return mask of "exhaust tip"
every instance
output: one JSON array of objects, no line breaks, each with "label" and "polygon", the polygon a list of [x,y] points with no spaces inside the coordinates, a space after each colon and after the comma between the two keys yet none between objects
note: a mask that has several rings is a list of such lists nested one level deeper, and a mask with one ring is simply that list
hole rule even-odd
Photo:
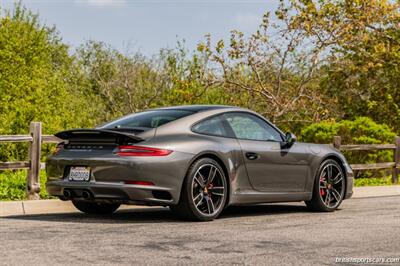
[{"label": "exhaust tip", "polygon": [[92,196],[90,192],[88,191],[83,191],[82,194],[82,198],[86,199],[87,200],[93,199],[92,198]]},{"label": "exhaust tip", "polygon": [[68,189],[64,189],[63,192],[63,196],[67,199],[71,198],[72,194],[72,192]]}]

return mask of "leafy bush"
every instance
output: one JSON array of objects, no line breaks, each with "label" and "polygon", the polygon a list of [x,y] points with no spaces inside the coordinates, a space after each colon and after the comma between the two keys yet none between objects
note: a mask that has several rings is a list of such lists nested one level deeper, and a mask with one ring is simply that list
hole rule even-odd
[{"label": "leafy bush", "polygon": [[[348,120],[343,120],[339,122],[332,120],[312,124],[302,129],[299,139],[304,142],[323,143],[329,144],[333,142],[333,136],[341,136],[342,144],[380,144],[393,143],[396,134],[385,124],[379,124],[367,117],[359,117],[352,121]],[[364,163],[387,162],[393,160],[393,151],[388,150],[387,150],[373,152],[369,151],[360,151],[344,152],[345,155],[349,163]],[[380,171],[357,172],[356,177],[384,176],[390,175],[390,170],[382,170]]]},{"label": "leafy bush", "polygon": [[[0,172],[0,200],[22,200],[26,199],[26,178],[27,174],[26,170],[20,170],[18,171],[6,171]],[[46,199],[50,198],[45,188],[46,178],[45,171],[41,171],[40,176],[41,181],[41,185],[40,198],[42,199]]]},{"label": "leafy bush", "polygon": [[392,143],[396,135],[386,124],[379,124],[367,117],[359,117],[352,121],[348,120],[343,120],[339,122],[332,120],[312,124],[304,128],[301,132],[301,139],[306,142],[325,143],[332,143],[334,136],[341,136],[343,144],[369,144]]}]

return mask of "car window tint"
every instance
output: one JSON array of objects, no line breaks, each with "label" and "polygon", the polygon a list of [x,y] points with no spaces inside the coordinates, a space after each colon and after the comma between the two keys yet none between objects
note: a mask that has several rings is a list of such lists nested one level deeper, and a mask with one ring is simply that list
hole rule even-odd
[{"label": "car window tint", "polygon": [[101,126],[101,128],[110,129],[117,128],[155,128],[178,119],[192,114],[195,112],[184,110],[154,110],[152,111],[147,111],[126,116]]},{"label": "car window tint", "polygon": [[223,115],[234,132],[237,138],[242,139],[252,140],[275,141],[283,141],[280,133],[265,121],[255,115],[243,113],[228,113]]},{"label": "car window tint", "polygon": [[228,137],[228,135],[223,125],[222,120],[220,116],[214,116],[214,117],[204,120],[198,123],[194,126],[193,126],[192,130],[197,133],[211,135]]}]

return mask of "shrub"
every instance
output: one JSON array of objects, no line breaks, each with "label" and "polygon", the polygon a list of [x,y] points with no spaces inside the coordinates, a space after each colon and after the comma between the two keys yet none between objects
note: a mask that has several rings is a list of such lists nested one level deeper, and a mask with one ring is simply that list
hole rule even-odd
[{"label": "shrub", "polygon": [[[0,200],[22,200],[26,199],[26,178],[27,174],[26,170],[13,171],[9,170],[7,171],[0,172]],[[46,178],[45,171],[41,171],[40,176],[41,181],[41,185],[40,198],[42,199],[46,199],[50,198],[45,188]]]},{"label": "shrub", "polygon": [[[343,120],[339,122],[332,120],[312,124],[302,129],[299,139],[304,142],[323,143],[333,143],[333,136],[341,136],[342,140],[342,144],[376,144],[393,143],[396,134],[386,124],[378,124],[371,119],[366,117],[360,117],[352,121],[348,120]],[[363,151],[343,152],[350,163],[364,163],[387,162],[393,160],[393,152],[388,150],[372,152],[370,151]],[[356,173],[356,177],[384,176],[388,175],[390,170],[383,170],[377,171],[360,172]]]}]

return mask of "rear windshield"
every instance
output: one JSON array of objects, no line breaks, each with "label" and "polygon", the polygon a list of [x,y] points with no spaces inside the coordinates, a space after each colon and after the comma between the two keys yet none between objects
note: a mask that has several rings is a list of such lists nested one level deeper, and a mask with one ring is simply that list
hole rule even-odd
[{"label": "rear windshield", "polygon": [[116,129],[127,130],[131,129],[135,131],[145,131],[149,129],[158,127],[165,124],[192,114],[194,113],[193,111],[183,110],[156,110],[152,111],[147,111],[126,116],[116,120],[112,121],[101,126],[100,128],[105,129]]}]

